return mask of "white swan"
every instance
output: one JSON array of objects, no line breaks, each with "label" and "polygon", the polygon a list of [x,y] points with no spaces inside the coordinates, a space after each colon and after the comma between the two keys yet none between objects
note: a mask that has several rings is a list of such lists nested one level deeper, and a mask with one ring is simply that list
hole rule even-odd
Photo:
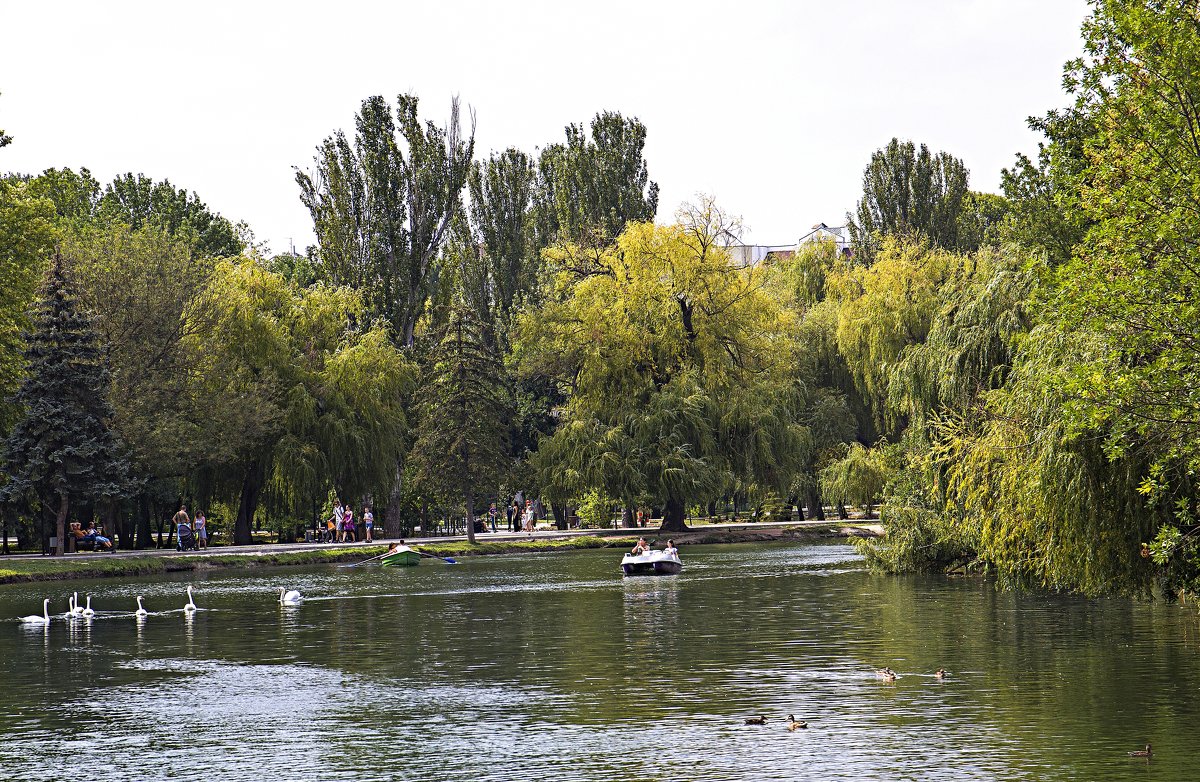
[{"label": "white swan", "polygon": [[190,613],[198,609],[194,603],[192,595],[192,589],[190,585],[187,586],[188,602],[182,609]]},{"label": "white swan", "polygon": [[281,593],[279,601],[281,605],[299,605],[303,600],[302,594],[295,590],[285,590],[285,588],[281,588]]},{"label": "white swan", "polygon": [[70,614],[73,616],[78,616],[83,613],[83,608],[79,606],[77,592],[74,592],[70,601]]},{"label": "white swan", "polygon": [[138,595],[136,599],[138,607],[134,615],[139,618],[147,617],[148,613],[143,607],[142,604],[142,596]]},{"label": "white swan", "polygon": [[90,606],[90,595],[86,595],[86,606],[81,612],[81,616],[90,618],[95,616],[95,612]]},{"label": "white swan", "polygon": [[20,621],[27,624],[44,625],[48,625],[50,620],[48,614],[48,610],[49,598],[45,598],[43,605],[43,615],[29,615],[21,618]]}]

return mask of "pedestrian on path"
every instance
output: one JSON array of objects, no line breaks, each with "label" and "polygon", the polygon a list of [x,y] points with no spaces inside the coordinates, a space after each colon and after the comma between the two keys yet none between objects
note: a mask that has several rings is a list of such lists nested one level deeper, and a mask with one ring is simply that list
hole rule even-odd
[{"label": "pedestrian on path", "polygon": [[373,541],[373,531],[374,517],[369,505],[364,508],[363,517],[363,521],[365,533],[365,541],[369,543]]}]

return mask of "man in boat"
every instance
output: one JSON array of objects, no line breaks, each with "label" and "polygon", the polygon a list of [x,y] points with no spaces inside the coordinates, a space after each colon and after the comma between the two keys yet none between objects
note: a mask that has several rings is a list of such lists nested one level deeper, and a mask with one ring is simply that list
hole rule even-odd
[{"label": "man in boat", "polygon": [[638,540],[631,553],[636,556],[649,553],[650,549],[643,536],[638,539]]}]

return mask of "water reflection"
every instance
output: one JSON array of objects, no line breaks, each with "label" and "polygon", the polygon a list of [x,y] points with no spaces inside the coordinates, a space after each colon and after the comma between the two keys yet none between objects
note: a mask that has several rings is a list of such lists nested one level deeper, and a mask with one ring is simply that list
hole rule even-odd
[{"label": "water reflection", "polygon": [[[165,578],[83,584],[99,613],[92,621],[54,620],[39,630],[0,626],[0,678],[7,683],[6,709],[0,712],[0,765],[5,779],[117,780],[152,776],[228,782],[265,779],[593,780],[892,779],[1126,779],[1152,771],[1165,779],[1197,778],[1200,764],[1190,751],[1190,731],[1200,714],[1196,616],[1172,606],[997,593],[986,582],[872,576],[846,546],[694,547],[680,576],[621,578],[612,551],[468,560],[454,568],[431,562],[407,569],[317,567],[301,571],[191,574],[187,581]],[[18,616],[41,595],[33,587],[14,585],[0,590],[0,616]],[[1153,765],[1127,763],[1126,752],[1150,740],[1156,747]],[[301,607],[278,605],[280,580],[307,595]],[[809,730],[789,733],[781,722],[788,712],[809,721]],[[743,724],[745,716],[763,713],[772,721],[753,730]],[[129,613],[137,594],[144,595],[149,618]],[[885,664],[900,673],[893,683],[874,675]],[[189,583],[200,609],[182,611]],[[943,682],[932,675],[941,666],[952,672]]]}]

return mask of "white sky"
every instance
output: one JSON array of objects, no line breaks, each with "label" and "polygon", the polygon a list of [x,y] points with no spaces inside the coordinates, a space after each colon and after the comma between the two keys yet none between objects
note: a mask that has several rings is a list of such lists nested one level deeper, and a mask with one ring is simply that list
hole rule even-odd
[{"label": "white sky", "polygon": [[124,171],[141,172],[196,192],[215,211],[245,222],[277,252],[313,242],[311,225],[294,183],[293,166],[310,167],[315,147],[336,128],[352,132],[354,115],[365,96],[418,94],[423,116],[442,123],[455,93],[477,113],[477,157],[515,145],[529,152],[563,137],[563,126],[611,108],[645,122],[650,176],[661,185],[659,222],[697,193],[711,193],[726,211],[744,216],[750,241],[766,245],[793,242],[814,223],[841,224],[861,193],[861,175],[872,153],[895,135],[950,152],[971,168],[973,189],[998,191],[999,173],[1017,151],[1034,152],[1038,138],[1024,126],[1026,118],[1067,102],[1061,90],[1062,63],[1080,52],[1079,26],[1087,11],[1085,0],[997,0],[687,1],[405,2],[164,2],[0,0],[0,124],[15,140],[0,152],[0,171],[38,172],[49,167],[88,167],[103,184]]}]

